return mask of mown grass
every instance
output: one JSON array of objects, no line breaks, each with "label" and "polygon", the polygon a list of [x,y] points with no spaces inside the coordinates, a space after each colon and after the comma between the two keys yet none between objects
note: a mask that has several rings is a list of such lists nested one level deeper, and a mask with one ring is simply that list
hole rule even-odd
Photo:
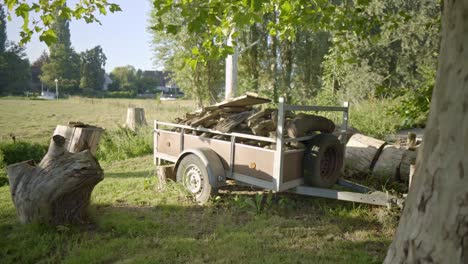
[{"label": "mown grass", "polygon": [[102,99],[76,98],[57,100],[30,100],[18,98],[0,98],[0,107],[2,111],[0,118],[0,142],[5,141],[11,141],[11,134],[15,135],[16,140],[31,141],[43,144],[48,144],[51,135],[58,124],[66,124],[70,121],[79,121],[90,124],[100,126],[108,130],[112,130],[124,124],[126,120],[127,107],[143,107],[145,110],[145,115],[150,127],[154,119],[168,121],[174,118],[194,109],[196,105],[191,101],[178,100],[176,101],[163,101],[136,99]]},{"label": "mown grass", "polygon": [[90,211],[92,221],[87,225],[50,227],[41,225],[22,225],[18,224],[9,194],[8,186],[0,187],[0,256],[2,263],[190,263],[381,263],[391,240],[393,229],[380,222],[377,215],[378,209],[333,201],[286,194],[274,195],[261,212],[249,205],[248,200],[254,200],[257,195],[269,195],[264,192],[243,188],[227,187],[222,190],[219,197],[206,206],[200,206],[192,202],[189,196],[175,183],[169,183],[164,193],[155,190],[156,179],[154,175],[151,155],[127,160],[101,164],[105,171],[105,179],[94,189]]}]

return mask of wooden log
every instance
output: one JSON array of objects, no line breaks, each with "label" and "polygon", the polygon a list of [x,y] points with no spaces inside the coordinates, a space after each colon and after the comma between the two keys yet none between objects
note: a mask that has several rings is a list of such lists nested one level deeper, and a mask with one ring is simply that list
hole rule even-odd
[{"label": "wooden log", "polygon": [[48,152],[38,165],[35,167],[31,161],[25,161],[8,166],[7,171],[10,184],[11,195],[21,223],[28,223],[35,222],[59,225],[59,224],[78,223],[86,221],[86,210],[90,200],[90,196],[94,186],[103,179],[103,172],[98,162],[88,149],[77,153],[71,153],[66,151],[65,146],[65,138],[59,135],[53,135]]},{"label": "wooden log", "polygon": [[375,164],[381,151],[386,144],[384,141],[380,140],[360,134],[354,134],[348,142],[346,146],[345,161],[348,169],[352,172],[370,172]]},{"label": "wooden log", "polygon": [[[385,145],[380,154],[375,164],[373,171],[376,176],[389,176],[391,180],[396,180],[402,176],[400,175],[406,174],[407,179],[409,172],[409,165],[407,171],[405,168],[400,168],[401,161],[403,156],[407,150],[402,148],[400,148],[394,145]],[[403,169],[404,171],[400,170]]]},{"label": "wooden log", "polygon": [[406,150],[403,155],[401,159],[401,164],[400,162],[398,173],[399,171],[399,173],[396,178],[399,181],[406,182],[404,183],[409,183],[412,176],[411,174],[415,172],[411,170],[412,165],[414,167],[416,160],[417,153],[417,149],[415,150]]},{"label": "wooden log", "polygon": [[252,122],[265,117],[265,116],[269,115],[276,110],[269,108],[268,108],[266,109],[261,110],[256,113],[252,115],[248,118],[247,119],[248,122]]},{"label": "wooden log", "polygon": [[263,136],[267,136],[269,132],[275,131],[276,129],[276,127],[273,121],[271,120],[264,120],[251,127],[252,132],[256,135]]},{"label": "wooden log", "polygon": [[197,126],[204,123],[205,122],[212,120],[214,120],[218,118],[221,111],[218,109],[216,110],[214,110],[208,114],[204,115],[197,119],[190,123],[192,124],[189,125],[193,126]]},{"label": "wooden log", "polygon": [[158,178],[158,183],[156,186],[157,190],[159,190],[159,191],[164,189],[166,185],[166,181],[169,179],[173,181],[176,181],[176,175],[174,170],[175,166],[175,164],[170,164],[172,165],[163,165],[157,166],[156,171]]},{"label": "wooden log", "polygon": [[53,135],[60,135],[65,138],[65,144],[64,146],[67,151],[73,153],[77,153],[82,151],[88,148],[92,154],[95,155],[101,136],[104,131],[102,128],[95,126],[87,125],[80,122],[69,122],[69,125],[57,125]]},{"label": "wooden log", "polygon": [[252,111],[244,112],[232,115],[228,118],[219,122],[218,125],[215,126],[215,130],[221,131],[222,132],[227,133],[232,131],[234,127],[241,123],[254,113],[253,110]]},{"label": "wooden log", "polygon": [[143,108],[135,108],[131,107],[127,109],[126,127],[134,131],[138,129],[143,126],[147,126],[147,123],[145,117],[145,113]]},{"label": "wooden log", "polygon": [[301,113],[291,120],[287,120],[285,126],[287,130],[287,133],[290,138],[297,138],[305,136],[314,131],[319,131],[325,133],[332,133],[335,129],[335,124],[330,119],[320,116],[304,114]]}]

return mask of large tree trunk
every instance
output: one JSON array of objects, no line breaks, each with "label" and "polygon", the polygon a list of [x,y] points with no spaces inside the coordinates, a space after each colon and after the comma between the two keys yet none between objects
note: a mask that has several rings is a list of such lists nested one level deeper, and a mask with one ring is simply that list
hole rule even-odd
[{"label": "large tree trunk", "polygon": [[65,138],[60,135],[54,135],[51,141],[48,151],[46,155],[37,166],[33,165],[32,161],[26,161],[10,165],[7,169],[12,197],[13,202],[16,208],[20,222],[25,223],[38,222],[55,224],[78,223],[86,220],[86,209],[89,203],[91,193],[95,185],[103,179],[103,172],[99,164],[88,149],[78,153],[71,153],[65,150]]},{"label": "large tree trunk", "polygon": [[433,94],[429,119],[425,132],[425,136],[417,159],[416,170],[395,239],[389,249],[385,263],[468,263],[468,176],[465,171],[468,166],[467,150],[468,127],[468,1],[444,1],[444,8],[442,20],[442,38],[438,69],[436,86]]}]

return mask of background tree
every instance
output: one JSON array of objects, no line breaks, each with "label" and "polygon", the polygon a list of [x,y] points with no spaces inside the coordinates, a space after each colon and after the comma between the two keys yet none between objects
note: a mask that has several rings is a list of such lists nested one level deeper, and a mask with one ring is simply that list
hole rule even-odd
[{"label": "background tree", "polygon": [[6,33],[6,15],[2,4],[0,4],[0,54],[4,53],[6,49],[7,34]]},{"label": "background tree", "polygon": [[136,94],[137,90],[136,79],[136,71],[134,67],[130,65],[126,65],[128,66],[123,66],[114,68],[111,73],[111,76],[110,76],[113,81],[112,90],[118,90],[130,92],[134,94]]},{"label": "background tree", "polygon": [[70,37],[69,22],[68,18],[61,13],[62,8],[57,8],[54,14],[54,23],[52,24],[52,28],[57,37],[57,41],[49,47],[50,61],[43,66],[42,69],[41,81],[50,87],[55,87],[55,79],[59,80],[61,90],[62,90],[66,93],[76,93],[79,86],[80,74],[80,57],[74,50],[71,45]]},{"label": "background tree", "polygon": [[31,78],[29,67],[29,62],[24,51],[24,48],[19,46],[12,42],[8,42],[6,38],[6,25],[5,14],[3,9],[3,5],[0,4],[0,94],[22,94],[29,89],[29,83]]},{"label": "background tree", "polygon": [[81,69],[80,71],[81,75],[80,84],[80,88],[86,90],[101,90],[104,83],[104,76],[105,72],[104,68],[106,61],[106,57],[101,47],[97,46],[92,49],[81,53]]},{"label": "background tree", "polygon": [[[190,34],[190,30],[185,26],[182,20],[178,19],[178,16],[173,14],[167,14],[162,17],[158,17],[157,10],[153,10],[151,17],[153,21],[163,19],[177,28],[177,32],[167,33],[153,28],[151,31],[153,35],[153,43],[156,60],[165,62],[164,66],[166,71],[172,72],[171,78],[180,88],[188,96],[197,100],[197,104],[201,106],[206,103],[213,103],[219,100],[221,94],[224,75],[224,61],[220,58],[208,58],[198,64],[196,60],[191,60],[192,56],[197,54],[198,50],[203,50],[204,40],[194,34]],[[197,25],[201,27],[203,23],[200,19]],[[178,10],[174,10],[176,15]]]}]

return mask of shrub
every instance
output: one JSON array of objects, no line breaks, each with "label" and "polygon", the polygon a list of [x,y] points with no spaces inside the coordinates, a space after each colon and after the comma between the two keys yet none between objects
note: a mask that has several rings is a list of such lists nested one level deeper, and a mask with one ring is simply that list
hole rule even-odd
[{"label": "shrub", "polygon": [[0,143],[0,150],[3,154],[3,162],[7,165],[27,160],[33,160],[38,163],[47,152],[47,146],[42,144],[20,141],[18,142],[4,143]]},{"label": "shrub", "polygon": [[21,142],[0,143],[0,187],[8,183],[6,172],[6,166],[11,164],[27,160],[33,160],[39,162],[45,154],[47,150],[47,146],[35,143],[25,142],[19,141]]},{"label": "shrub", "polygon": [[152,129],[142,129],[136,132],[126,128],[120,127],[119,129],[111,131],[106,131],[101,139],[96,155],[99,160],[109,161],[114,160],[123,160],[129,158],[146,155],[152,153]]}]

